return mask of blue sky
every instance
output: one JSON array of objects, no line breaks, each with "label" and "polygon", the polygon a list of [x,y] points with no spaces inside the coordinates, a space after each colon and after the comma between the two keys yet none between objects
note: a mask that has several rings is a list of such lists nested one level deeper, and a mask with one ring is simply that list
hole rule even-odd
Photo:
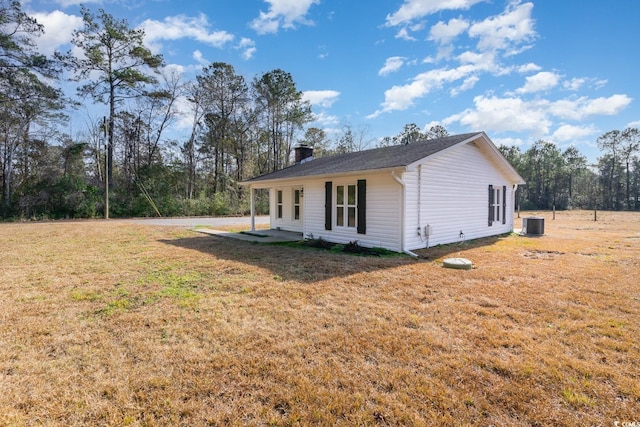
[{"label": "blue sky", "polygon": [[[219,0],[197,1],[142,0],[33,0],[23,2],[23,8],[45,26],[45,35],[38,42],[43,52],[68,51],[72,28],[80,26],[79,3],[95,10],[101,7],[116,18],[126,19],[131,27],[145,28],[147,45],[164,56],[168,67],[181,71],[186,79],[192,79],[202,67],[217,61],[229,63],[250,82],[254,77],[278,68],[291,73],[299,89],[310,102],[317,119],[312,125],[325,129],[331,138],[338,136],[346,123],[370,140],[397,135],[408,122],[425,129],[441,123],[451,134],[484,130],[496,144],[517,145],[524,151],[539,138],[555,143],[563,150],[573,144],[593,162],[599,154],[595,142],[598,136],[609,130],[640,126],[640,93],[638,52],[640,0],[537,0],[527,1],[483,0],[371,0],[365,3],[347,0]],[[187,129],[175,128],[174,132],[186,135]]]}]

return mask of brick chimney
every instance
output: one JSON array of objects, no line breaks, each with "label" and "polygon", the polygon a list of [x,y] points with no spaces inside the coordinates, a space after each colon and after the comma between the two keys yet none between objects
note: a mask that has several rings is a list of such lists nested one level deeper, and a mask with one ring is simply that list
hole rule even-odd
[{"label": "brick chimney", "polygon": [[307,162],[313,160],[313,148],[305,144],[301,144],[294,148],[295,152],[295,164],[299,164]]}]

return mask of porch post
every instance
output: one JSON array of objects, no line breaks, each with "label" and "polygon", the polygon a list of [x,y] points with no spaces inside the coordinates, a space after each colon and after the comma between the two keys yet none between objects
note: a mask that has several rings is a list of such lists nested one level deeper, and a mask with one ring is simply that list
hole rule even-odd
[{"label": "porch post", "polygon": [[251,227],[251,231],[255,233],[255,202],[254,189],[251,187],[249,187],[250,195],[250,203]]}]

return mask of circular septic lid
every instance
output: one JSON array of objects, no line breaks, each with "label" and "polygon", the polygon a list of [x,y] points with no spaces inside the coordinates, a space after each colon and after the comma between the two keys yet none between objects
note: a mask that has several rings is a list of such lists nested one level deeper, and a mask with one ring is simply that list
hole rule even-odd
[{"label": "circular septic lid", "polygon": [[469,270],[471,269],[473,264],[470,260],[463,258],[448,258],[443,261],[443,267],[448,268],[458,269]]}]

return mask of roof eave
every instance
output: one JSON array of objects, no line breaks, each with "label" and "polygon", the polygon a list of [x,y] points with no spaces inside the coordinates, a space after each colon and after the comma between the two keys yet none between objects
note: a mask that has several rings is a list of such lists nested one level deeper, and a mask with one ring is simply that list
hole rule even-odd
[{"label": "roof eave", "polygon": [[295,176],[283,178],[256,180],[252,180],[239,182],[239,185],[247,186],[250,188],[268,188],[276,185],[285,183],[326,179],[340,177],[349,177],[353,176],[388,173],[392,171],[403,172],[407,170],[407,166],[395,166],[386,168],[361,170],[326,174],[322,174],[303,176]]}]

